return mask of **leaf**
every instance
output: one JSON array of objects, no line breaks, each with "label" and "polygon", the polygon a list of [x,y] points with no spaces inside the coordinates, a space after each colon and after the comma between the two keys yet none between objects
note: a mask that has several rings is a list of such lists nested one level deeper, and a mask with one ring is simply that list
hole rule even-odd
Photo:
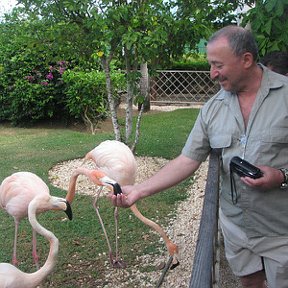
[{"label": "leaf", "polygon": [[264,31],[269,35],[271,35],[272,23],[272,18],[270,18],[264,26]]},{"label": "leaf", "polygon": [[267,12],[271,12],[274,8],[276,6],[277,2],[281,2],[277,0],[268,0],[265,6],[265,7],[267,11]]},{"label": "leaf", "polygon": [[98,51],[97,53],[98,57],[102,57],[104,54],[104,52],[102,51]]},{"label": "leaf", "polygon": [[276,11],[276,16],[277,16],[279,17],[283,15],[284,11],[284,7],[282,1],[278,1],[276,6],[276,10],[275,13]]}]

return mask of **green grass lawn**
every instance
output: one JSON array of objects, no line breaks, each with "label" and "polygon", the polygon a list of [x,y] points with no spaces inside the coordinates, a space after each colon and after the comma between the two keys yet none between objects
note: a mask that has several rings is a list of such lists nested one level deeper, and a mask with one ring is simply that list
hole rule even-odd
[{"label": "green grass lawn", "polygon": [[[99,223],[92,205],[92,198],[84,195],[77,195],[72,207],[74,215],[73,221],[65,221],[65,215],[60,212],[48,212],[37,217],[40,223],[55,234],[60,242],[60,247],[57,267],[41,287],[79,287],[79,282],[94,279],[101,281],[104,277],[101,267],[107,259],[107,256],[100,255],[107,251],[107,245]],[[0,173],[1,181],[10,174],[19,171],[30,171],[35,173],[43,179],[49,186],[51,195],[65,197],[66,191],[56,188],[49,184],[47,171],[57,163],[67,160],[82,157],[103,140],[114,138],[113,132],[93,135],[85,132],[78,132],[67,129],[13,128],[0,125],[0,155],[2,162]],[[145,114],[141,126],[141,137],[135,153],[140,156],[162,157],[171,159],[179,154],[198,114],[199,109],[180,109],[170,112]],[[158,253],[159,237],[137,219],[131,216],[130,209],[121,209],[120,217],[121,237],[120,242],[122,256],[130,267],[134,265],[137,256],[149,253]],[[150,218],[157,217],[158,223],[163,227],[169,221],[168,214],[172,215],[179,201],[184,200],[187,196],[184,191],[190,180],[187,180],[173,188],[143,200],[137,203],[139,210]],[[28,272],[34,271],[31,253],[31,230],[28,220],[23,220],[20,225],[18,248],[19,269]],[[1,245],[0,256],[0,262],[11,262],[12,246],[14,234],[14,220],[1,209],[0,214],[0,241]],[[113,209],[108,199],[100,199],[101,214],[106,223],[113,223]],[[43,237],[38,236],[38,249],[41,261],[45,261],[48,254],[49,245]],[[114,225],[108,225],[108,235],[114,235]],[[155,216],[155,206],[158,211]],[[93,287],[88,285],[80,287]]]}]

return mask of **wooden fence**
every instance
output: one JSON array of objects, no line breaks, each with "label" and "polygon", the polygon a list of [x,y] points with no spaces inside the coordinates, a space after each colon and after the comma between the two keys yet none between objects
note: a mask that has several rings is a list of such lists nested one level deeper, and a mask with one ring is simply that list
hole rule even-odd
[{"label": "wooden fence", "polygon": [[219,258],[220,248],[220,237],[218,226],[219,178],[220,173],[219,160],[220,151],[213,149],[210,155],[207,179],[205,190],[205,195],[197,242],[189,288],[205,288],[218,287],[219,279],[219,270],[220,262]]}]

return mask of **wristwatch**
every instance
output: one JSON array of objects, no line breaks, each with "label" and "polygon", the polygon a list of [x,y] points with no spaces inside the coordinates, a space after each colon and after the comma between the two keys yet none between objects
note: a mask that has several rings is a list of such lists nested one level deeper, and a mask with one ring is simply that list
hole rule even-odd
[{"label": "wristwatch", "polygon": [[280,168],[279,170],[281,171],[284,177],[284,181],[281,183],[280,188],[284,189],[288,188],[288,169],[286,168]]}]

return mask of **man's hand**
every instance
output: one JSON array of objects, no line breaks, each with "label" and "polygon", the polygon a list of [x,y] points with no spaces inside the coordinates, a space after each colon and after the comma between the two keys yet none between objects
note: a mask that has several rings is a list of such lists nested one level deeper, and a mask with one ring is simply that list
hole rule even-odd
[{"label": "man's hand", "polygon": [[120,207],[127,208],[131,206],[141,197],[138,196],[140,196],[136,189],[135,185],[127,185],[129,186],[125,186],[121,187],[123,193],[115,195],[114,193],[110,193],[108,196],[110,199],[113,205],[116,206]]},{"label": "man's hand", "polygon": [[265,190],[276,188],[279,188],[281,184],[283,181],[283,176],[282,172],[275,168],[274,168],[267,166],[258,166],[262,171],[264,176],[256,179],[253,179],[249,177],[241,177],[241,180],[247,185],[251,187],[259,188]]}]

